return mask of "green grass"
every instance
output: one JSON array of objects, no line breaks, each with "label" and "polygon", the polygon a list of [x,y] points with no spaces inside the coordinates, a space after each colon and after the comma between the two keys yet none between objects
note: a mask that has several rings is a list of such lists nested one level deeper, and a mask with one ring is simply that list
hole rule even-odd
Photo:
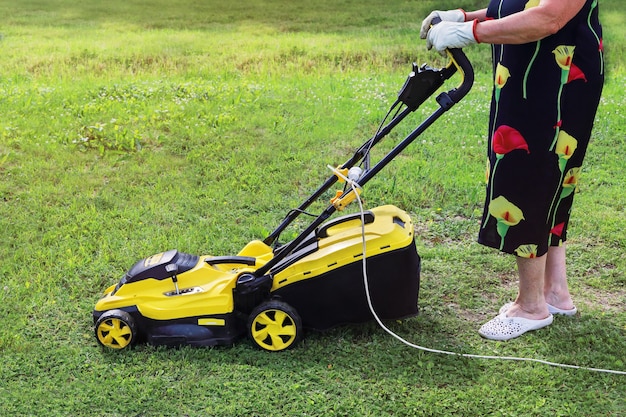
[{"label": "green grass", "polygon": [[[248,241],[268,234],[286,214],[330,175],[326,165],[340,165],[374,131],[403,82],[412,61],[443,65],[439,55],[427,52],[417,35],[422,17],[432,8],[479,7],[482,2],[321,1],[309,3],[280,0],[227,3],[212,1],[89,2],[0,0],[0,179],[0,405],[1,415],[25,416],[382,416],[481,415],[504,416],[626,416],[625,377],[528,363],[476,360],[420,352],[402,345],[373,324],[343,327],[324,333],[309,333],[298,348],[275,355],[260,351],[244,340],[232,347],[209,349],[162,349],[144,345],[126,353],[101,351],[92,334],[91,311],[101,292],[140,258],[171,248],[198,254],[230,255],[239,251]],[[572,319],[557,318],[553,326],[507,343],[485,342],[475,330],[517,291],[513,259],[474,243],[483,202],[485,132],[490,86],[488,47],[476,46],[466,49],[478,73],[472,92],[365,187],[366,205],[395,204],[410,212],[416,225],[418,250],[423,259],[419,317],[388,325],[406,339],[427,347],[476,354],[532,357],[581,366],[626,370],[626,291],[625,144],[624,109],[626,19],[620,0],[601,1],[607,56],[607,80],[570,229],[568,262],[572,293],[582,314]],[[427,103],[380,148],[379,156],[435,108]]]}]

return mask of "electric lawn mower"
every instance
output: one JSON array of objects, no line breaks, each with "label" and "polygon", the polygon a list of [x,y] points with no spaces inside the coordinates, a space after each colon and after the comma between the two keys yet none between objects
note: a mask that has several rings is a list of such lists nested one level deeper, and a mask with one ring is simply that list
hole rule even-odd
[{"label": "electric lawn mower", "polygon": [[[247,334],[255,345],[269,351],[280,351],[294,346],[302,337],[304,329],[324,330],[343,324],[367,322],[373,319],[370,305],[381,319],[398,319],[417,315],[421,262],[415,246],[413,224],[406,212],[392,205],[376,207],[370,210],[330,218],[357,198],[361,188],[443,114],[462,99],[471,89],[474,77],[471,63],[460,49],[448,50],[449,64],[439,69],[415,64],[378,131],[369,139],[310,196],[296,209],[290,211],[275,230],[264,239],[251,241],[235,256],[199,256],[171,250],[142,259],[126,272],[117,284],[108,288],[93,310],[96,340],[103,346],[114,349],[128,348],[138,342],[174,346],[186,345],[199,346],[227,345]],[[370,151],[404,119],[432,95],[457,71],[461,74],[461,84],[436,96],[439,106],[433,113],[375,164],[370,162]],[[277,242],[281,233],[337,182],[346,183],[324,210],[290,242],[282,245]],[[363,279],[362,263],[366,261],[368,290],[367,295]],[[386,126],[386,119],[396,110]]]}]

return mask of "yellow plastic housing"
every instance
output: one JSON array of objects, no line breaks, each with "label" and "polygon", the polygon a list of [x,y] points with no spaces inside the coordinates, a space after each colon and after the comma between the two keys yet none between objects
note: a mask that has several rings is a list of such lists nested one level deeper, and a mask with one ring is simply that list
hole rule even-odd
[{"label": "yellow plastic housing", "polygon": [[103,298],[98,301],[95,307],[96,311],[105,311],[135,305],[143,317],[156,320],[169,320],[187,317],[205,317],[203,320],[217,326],[224,321],[217,319],[211,321],[210,316],[229,313],[233,311],[233,290],[236,284],[237,277],[242,273],[253,271],[267,262],[273,255],[270,247],[259,241],[252,241],[242,249],[238,256],[256,257],[256,264],[252,266],[233,263],[223,263],[211,265],[205,261],[212,256],[201,256],[196,266],[190,270],[178,275],[178,281],[179,295],[176,290],[173,280],[169,278],[159,280],[150,278],[122,285],[113,295],[115,286],[108,288]]},{"label": "yellow plastic housing", "polygon": [[[319,240],[319,248],[274,276],[272,291],[274,291],[299,281],[318,276],[352,263],[363,258],[363,237],[360,217],[352,220],[340,223],[327,230],[328,237]],[[370,210],[374,215],[374,221],[365,225],[364,234],[366,245],[366,257],[375,256],[407,247],[414,241],[414,235],[412,221],[406,212],[392,205],[385,205]]]}]

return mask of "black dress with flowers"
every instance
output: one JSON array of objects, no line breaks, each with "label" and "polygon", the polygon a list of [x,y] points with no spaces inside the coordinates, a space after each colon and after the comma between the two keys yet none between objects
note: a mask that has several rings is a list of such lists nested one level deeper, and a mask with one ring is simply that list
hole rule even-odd
[{"label": "black dress with flowers", "polygon": [[[519,45],[493,45],[494,87],[491,105],[488,148],[489,168],[485,208],[478,239],[479,243],[522,257],[535,257],[545,255],[549,246],[559,245],[565,240],[573,199],[603,86],[604,71],[601,27],[598,18],[598,0],[588,0],[580,12],[557,33],[535,42]],[[487,17],[497,19],[538,5],[539,0],[491,0],[487,12]]]}]

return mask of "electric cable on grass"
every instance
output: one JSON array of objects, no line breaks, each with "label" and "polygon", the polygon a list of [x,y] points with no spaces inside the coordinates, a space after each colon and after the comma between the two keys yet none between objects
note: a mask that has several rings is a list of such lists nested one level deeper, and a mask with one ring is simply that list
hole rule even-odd
[{"label": "electric cable on grass", "polygon": [[366,296],[369,308],[373,316],[380,327],[390,335],[409,347],[427,352],[456,356],[475,359],[500,360],[513,361],[532,362],[557,367],[575,369],[580,369],[589,371],[607,373],[621,375],[626,375],[625,371],[588,367],[558,363],[540,359],[508,356],[498,356],[482,355],[461,353],[424,347],[410,342],[395,333],[387,327],[383,323],[376,313],[373,306],[370,295],[367,273],[366,250],[365,223],[365,213],[362,201],[356,189],[361,187],[355,181],[346,177],[333,167],[328,166],[334,173],[345,181],[350,186],[358,201],[361,218],[362,244],[363,252],[362,261],[363,277]]}]

